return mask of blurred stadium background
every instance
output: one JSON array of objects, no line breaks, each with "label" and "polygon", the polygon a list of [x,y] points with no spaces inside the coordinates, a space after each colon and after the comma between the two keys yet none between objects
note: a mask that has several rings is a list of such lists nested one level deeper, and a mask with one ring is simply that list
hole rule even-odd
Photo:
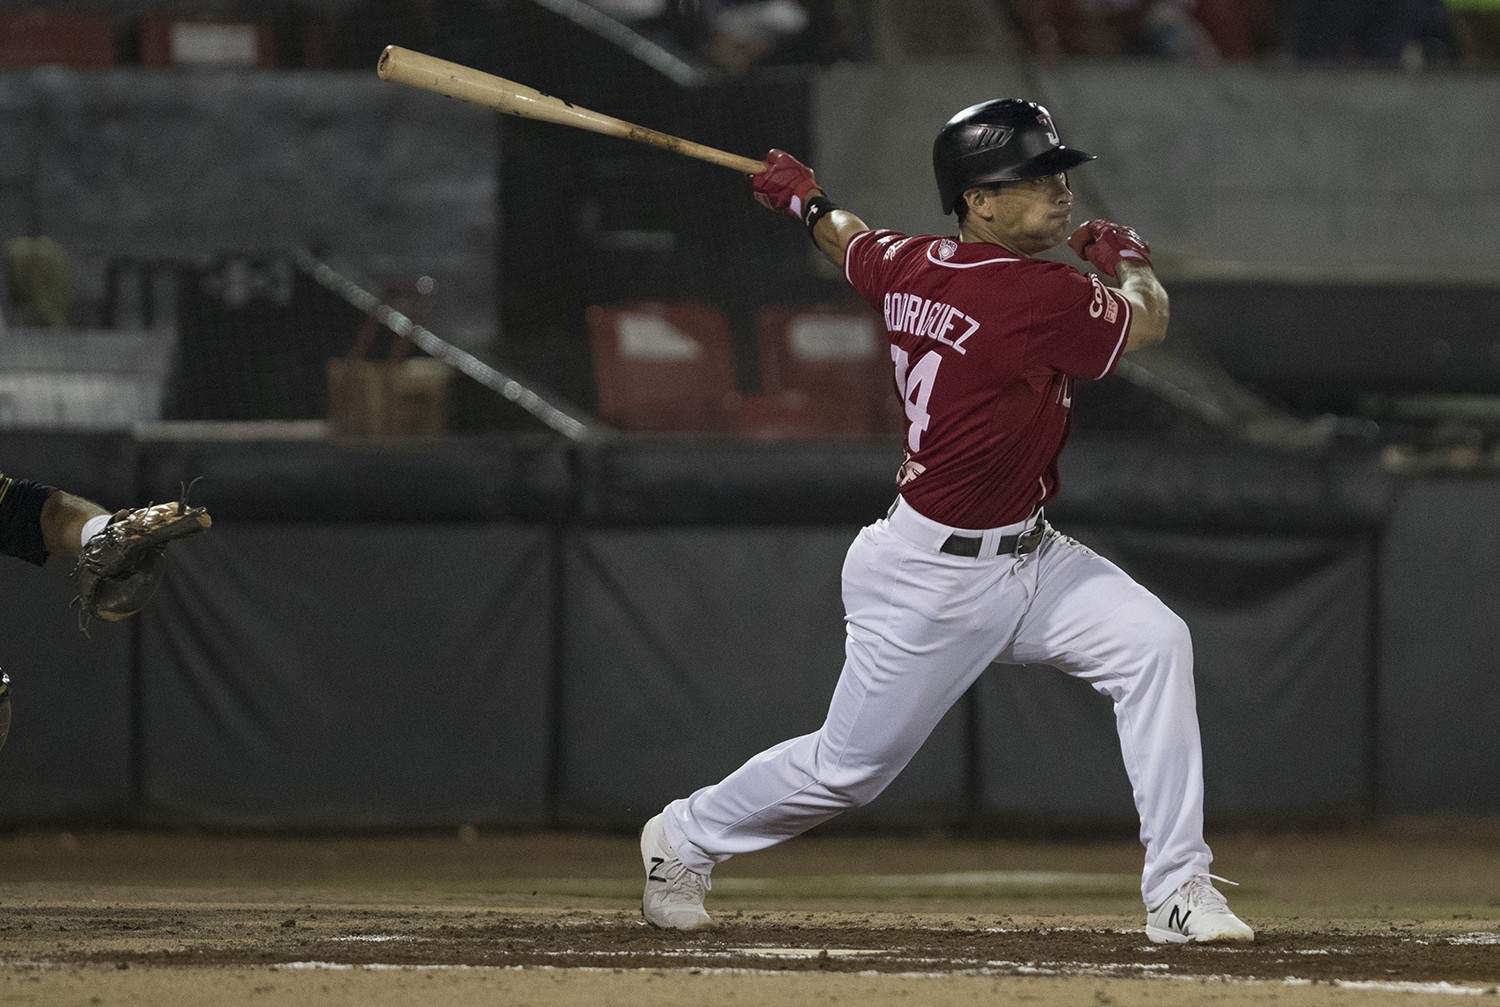
[{"label": "blurred stadium background", "polygon": [[[1500,814],[1500,749],[1490,715],[1500,698],[1500,193],[1500,4],[1478,0],[975,0],[769,3],[542,0],[273,1],[0,2],[0,467],[118,505],[171,498],[195,476],[215,530],[174,550],[172,579],[142,618],[78,632],[65,570],[9,565],[0,581],[0,665],[12,676],[17,720],[0,764],[0,825],[155,825],[276,830],[498,826],[626,829],[770,743],[816,727],[843,655],[838,572],[850,536],[889,505],[899,456],[874,323],[793,226],[756,206],[736,174],[619,140],[518,120],[377,80],[375,58],[391,42],[492,71],[605,113],[754,157],[777,145],[808,160],[833,196],[878,226],[944,232],[930,180],[930,137],[957,108],[1006,93],[1048,104],[1068,141],[1101,156],[1075,177],[1079,219],[1109,215],[1147,235],[1173,300],[1173,337],[1079,397],[1056,523],[1117,560],[1186,618],[1195,636],[1212,823],[1346,824],[1400,816]],[[1131,800],[1104,701],[1046,668],[990,672],[881,800],[831,828],[1131,830]]]}]

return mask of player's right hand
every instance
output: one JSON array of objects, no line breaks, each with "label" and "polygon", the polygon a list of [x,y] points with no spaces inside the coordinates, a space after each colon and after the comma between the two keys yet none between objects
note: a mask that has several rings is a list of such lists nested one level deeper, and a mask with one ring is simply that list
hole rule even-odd
[{"label": "player's right hand", "polygon": [[768,207],[783,211],[800,221],[804,219],[807,200],[813,195],[821,194],[812,170],[783,150],[771,149],[765,158],[768,168],[751,176],[756,200]]},{"label": "player's right hand", "polygon": [[1131,228],[1101,219],[1095,219],[1082,224],[1070,237],[1068,243],[1075,253],[1109,276],[1116,276],[1116,268],[1123,259],[1150,267],[1149,245]]}]

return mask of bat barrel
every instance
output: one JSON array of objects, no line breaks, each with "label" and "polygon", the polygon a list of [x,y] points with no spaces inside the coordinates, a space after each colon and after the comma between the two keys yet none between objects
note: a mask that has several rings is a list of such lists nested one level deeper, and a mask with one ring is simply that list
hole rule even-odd
[{"label": "bat barrel", "polygon": [[576,106],[513,81],[394,45],[387,45],[377,61],[377,74],[385,79],[477,104],[515,116],[570,126],[651,145],[748,174],[765,170],[764,162],[703,145]]}]

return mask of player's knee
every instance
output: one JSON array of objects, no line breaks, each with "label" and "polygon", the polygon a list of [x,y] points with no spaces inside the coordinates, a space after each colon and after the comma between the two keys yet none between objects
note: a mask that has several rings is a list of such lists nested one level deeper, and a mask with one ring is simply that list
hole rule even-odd
[{"label": "player's knee", "polygon": [[1191,632],[1184,620],[1156,598],[1149,598],[1122,614],[1122,624],[1127,626],[1133,649],[1150,654],[1190,658],[1192,650]]},{"label": "player's knee", "polygon": [[894,778],[894,774],[879,773],[868,769],[857,771],[838,769],[824,775],[821,782],[830,799],[841,806],[849,809],[861,807],[873,801],[889,784]]},{"label": "player's knee", "polygon": [[847,810],[857,809],[870,803],[884,790],[889,781],[882,780],[875,784],[870,781],[862,781],[847,785],[831,786],[827,788],[828,793],[837,805]]},{"label": "player's knee", "polygon": [[1184,620],[1165,606],[1161,605],[1160,625],[1162,644],[1164,648],[1185,654],[1191,654],[1192,642],[1190,629]]}]

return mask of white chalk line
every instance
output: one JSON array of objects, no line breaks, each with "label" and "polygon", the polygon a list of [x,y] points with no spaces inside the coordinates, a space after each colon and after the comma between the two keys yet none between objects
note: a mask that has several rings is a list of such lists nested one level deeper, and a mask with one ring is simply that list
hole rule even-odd
[{"label": "white chalk line", "polygon": [[883,949],[835,948],[821,949],[802,947],[739,947],[723,949],[721,953],[726,956],[746,956],[791,959],[814,959],[822,957],[835,958],[851,958],[878,955],[885,955],[891,953]]},{"label": "white chalk line", "polygon": [[1096,888],[1108,891],[1133,890],[1139,886],[1139,877],[1133,874],[1097,873],[1058,871],[995,870],[920,874],[881,874],[817,875],[799,879],[794,877],[754,878],[727,877],[716,880],[716,887],[729,894],[749,894],[784,891],[789,884],[801,883],[815,885],[820,889],[835,887],[891,893],[944,891],[978,889],[1057,889]]},{"label": "white chalk line", "polygon": [[[1464,934],[1440,939],[1445,943],[1457,945],[1500,945],[1500,934],[1489,932],[1472,932]],[[1418,943],[1432,944],[1432,940],[1425,940]]]},{"label": "white chalk line", "polygon": [[[1124,970],[1161,967],[1130,965],[1101,968],[1093,966],[1081,967],[1075,971],[1058,970],[1018,963],[997,963],[984,967],[934,972],[896,972],[862,971],[842,974],[864,977],[916,980],[952,977],[1002,977],[1015,975],[1069,978],[1138,978],[1233,984],[1272,984],[1297,987],[1322,985],[1355,990],[1471,996],[1500,994],[1500,986],[1476,987],[1442,982],[1435,983],[1297,979],[1271,980],[1222,975],[1182,975],[1153,971],[1139,971],[1129,975]],[[602,967],[516,966],[353,964],[317,962],[297,962],[274,965],[270,968],[346,971],[425,971],[442,970],[465,971],[546,971],[576,973],[618,974],[619,969]],[[786,975],[785,970],[694,966],[690,969],[695,976]],[[657,965],[637,971],[661,971]]]},{"label": "white chalk line", "polygon": [[[914,971],[890,972],[867,970],[842,974],[864,977],[916,980],[967,977],[1037,976],[1063,978],[1104,978],[1170,980],[1235,984],[1273,984],[1298,987],[1324,985],[1343,989],[1464,996],[1500,995],[1500,986],[1475,987],[1445,982],[1427,983],[1287,978],[1274,980],[1223,975],[1187,975],[1159,971],[1167,966],[1136,963],[1101,968],[1076,963],[1077,969],[1055,967],[1066,963],[1019,963],[993,962],[979,967],[927,972]],[[508,972],[541,971],[571,973],[619,974],[619,967],[378,963],[345,963],[314,961],[241,966],[252,969],[306,971],[435,972]],[[697,975],[726,976],[754,975],[787,976],[786,970],[694,965],[675,969]],[[76,963],[0,959],[0,967],[57,971],[78,968]],[[630,971],[662,971],[661,964],[654,964]]]},{"label": "white chalk line", "polygon": [[1432,983],[1336,980],[1285,979],[1283,985],[1294,986],[1330,985],[1337,988],[1356,990],[1438,994],[1471,996],[1500,994],[1500,987],[1474,987],[1451,984],[1445,981]]}]

